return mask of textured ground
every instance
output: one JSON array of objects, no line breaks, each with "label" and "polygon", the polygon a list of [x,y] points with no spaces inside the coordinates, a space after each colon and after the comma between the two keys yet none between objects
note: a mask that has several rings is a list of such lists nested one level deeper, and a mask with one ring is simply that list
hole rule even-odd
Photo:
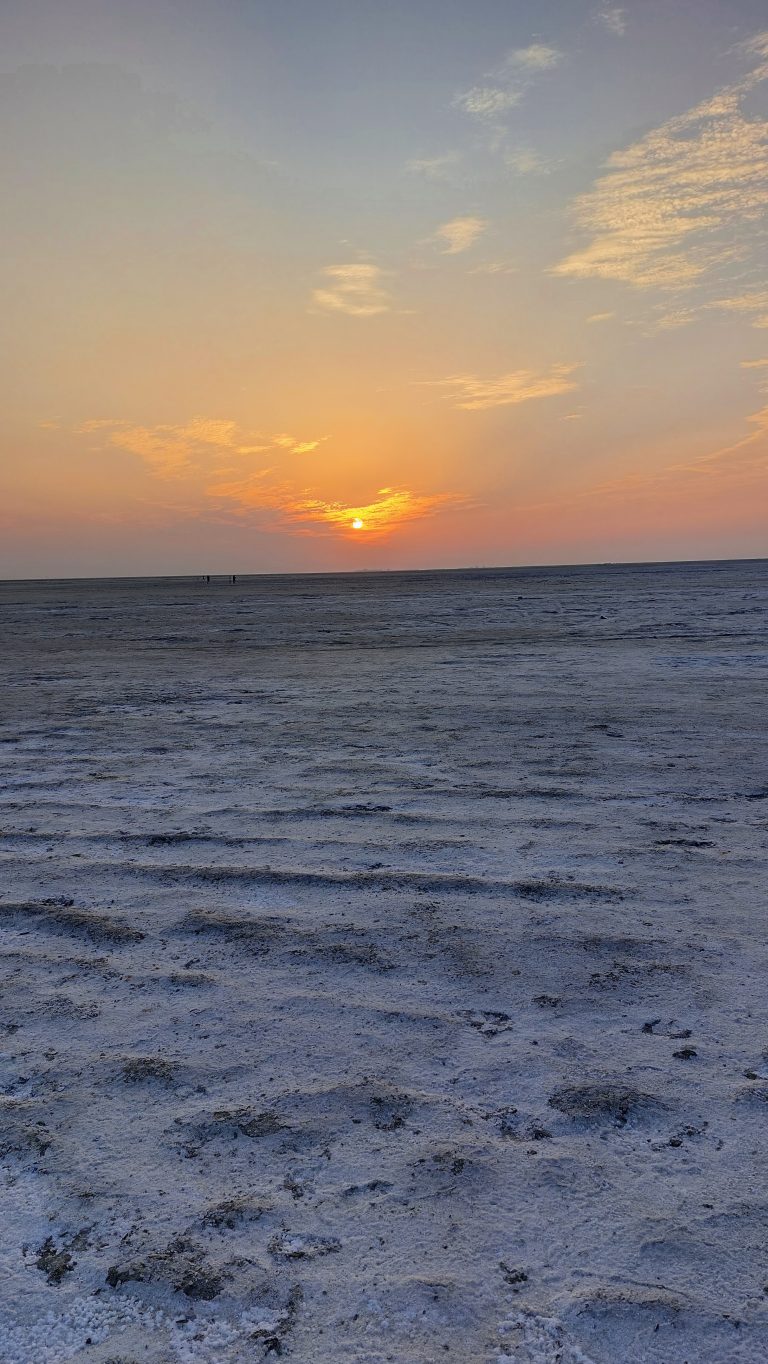
[{"label": "textured ground", "polygon": [[282,1355],[298,1364],[498,1364],[757,1364],[768,1359],[768,1036],[765,913],[768,828],[768,563],[283,579],[0,585],[2,790],[0,797],[0,1359],[9,1364],[238,1364]]}]

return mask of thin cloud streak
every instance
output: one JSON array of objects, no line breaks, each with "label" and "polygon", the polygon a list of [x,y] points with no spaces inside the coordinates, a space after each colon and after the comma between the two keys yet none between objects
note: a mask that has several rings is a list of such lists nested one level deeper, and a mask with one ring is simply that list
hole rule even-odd
[{"label": "thin cloud streak", "polygon": [[752,319],[752,326],[759,329],[768,329],[768,290],[762,290],[715,301],[711,307],[721,310],[735,312],[748,316]]},{"label": "thin cloud streak", "polygon": [[322,437],[311,441],[301,440],[289,434],[284,433],[273,436],[273,444],[292,453],[297,455],[309,453],[317,449],[319,445],[328,439],[328,437]]},{"label": "thin cloud streak", "polygon": [[423,381],[427,386],[445,389],[456,407],[465,410],[486,410],[499,407],[516,405],[530,401],[556,396],[574,391],[580,386],[572,376],[579,366],[573,364],[555,365],[546,373],[538,373],[528,370],[515,371],[492,378],[482,378],[475,375],[455,375],[439,380]]},{"label": "thin cloud streak", "polygon": [[329,502],[315,498],[300,499],[283,510],[291,521],[325,524],[335,531],[355,536],[363,534],[381,535],[390,533],[407,523],[433,516],[439,508],[460,501],[454,494],[419,494],[405,488],[393,489],[380,489],[376,499],[367,504],[350,506],[339,502]]},{"label": "thin cloud streak", "polygon": [[472,268],[469,273],[473,275],[495,275],[506,274],[511,275],[519,273],[519,267],[512,263],[500,261],[491,261],[482,263]]},{"label": "thin cloud streak", "polygon": [[442,155],[429,158],[414,158],[408,161],[405,168],[410,174],[421,175],[429,179],[450,181],[455,178],[456,172],[461,159],[459,154],[455,152],[450,152]]},{"label": "thin cloud streak", "polygon": [[[758,478],[762,493],[768,470],[768,404],[747,415],[745,420],[750,430],[740,439],[716,450],[685,462],[679,462],[647,475],[635,470],[622,478],[609,481],[591,490],[592,495],[611,493],[624,496],[632,492],[661,491],[676,484],[678,491],[690,486],[688,479],[715,480],[734,485],[747,484]],[[768,359],[742,362],[742,367],[760,370],[768,366]],[[768,397],[768,377],[758,383],[758,391]]]}]

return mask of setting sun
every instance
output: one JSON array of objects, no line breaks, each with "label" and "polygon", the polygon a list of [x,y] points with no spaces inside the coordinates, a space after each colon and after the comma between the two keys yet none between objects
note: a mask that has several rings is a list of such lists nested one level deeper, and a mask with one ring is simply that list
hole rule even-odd
[{"label": "setting sun", "polygon": [[355,518],[352,522],[352,528],[356,530],[360,530],[364,528],[364,522],[359,518]]}]

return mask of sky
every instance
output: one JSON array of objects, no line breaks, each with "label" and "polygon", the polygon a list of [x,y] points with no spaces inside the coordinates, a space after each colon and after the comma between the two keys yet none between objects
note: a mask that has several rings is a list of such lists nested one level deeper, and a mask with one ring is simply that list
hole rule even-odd
[{"label": "sky", "polygon": [[768,556],[768,14],[763,0],[145,0],[4,0],[0,9],[0,120],[2,339],[0,426],[0,577],[311,571]]}]

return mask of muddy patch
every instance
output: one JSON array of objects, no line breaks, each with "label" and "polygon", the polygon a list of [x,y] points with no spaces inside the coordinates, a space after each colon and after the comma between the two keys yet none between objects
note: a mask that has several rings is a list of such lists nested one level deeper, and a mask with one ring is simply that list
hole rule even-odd
[{"label": "muddy patch", "polygon": [[108,1269],[105,1282],[113,1289],[127,1283],[160,1284],[193,1300],[210,1301],[218,1297],[224,1287],[224,1277],[206,1261],[203,1248],[189,1238],[176,1237],[163,1249],[151,1252],[144,1257],[117,1262]]},{"label": "muddy patch", "polygon": [[608,1082],[599,1082],[564,1086],[555,1090],[548,1100],[550,1106],[574,1122],[595,1126],[625,1127],[628,1123],[656,1116],[665,1109],[660,1100],[630,1086]]},{"label": "muddy patch", "polygon": [[32,925],[45,931],[62,934],[96,943],[118,945],[138,943],[143,940],[144,934],[124,921],[116,919],[99,911],[74,908],[74,902],[64,899],[41,900],[43,901],[0,902],[0,923]]}]

